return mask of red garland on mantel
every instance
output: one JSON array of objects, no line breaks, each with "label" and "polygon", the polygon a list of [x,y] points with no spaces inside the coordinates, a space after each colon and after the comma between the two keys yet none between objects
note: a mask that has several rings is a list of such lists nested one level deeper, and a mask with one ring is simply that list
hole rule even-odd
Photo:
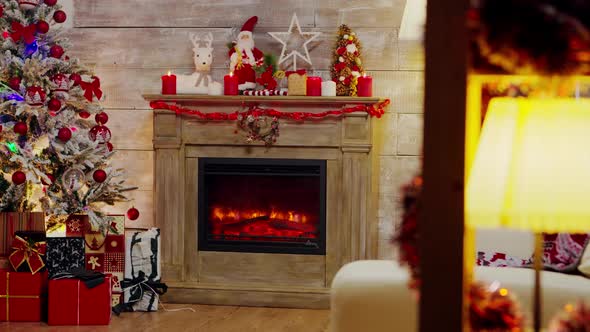
[{"label": "red garland on mantel", "polygon": [[384,113],[384,108],[388,106],[390,102],[389,98],[372,105],[359,105],[338,110],[331,110],[318,113],[306,112],[284,112],[272,109],[261,108],[257,106],[252,106],[248,110],[240,112],[238,111],[230,113],[222,112],[211,112],[205,113],[200,111],[187,108],[183,108],[163,101],[151,101],[149,106],[153,109],[163,109],[172,111],[179,115],[186,115],[198,117],[203,120],[220,121],[237,121],[238,128],[247,132],[246,141],[249,143],[253,141],[260,141],[269,146],[275,143],[279,134],[278,123],[278,119],[284,118],[298,121],[302,121],[308,119],[322,119],[328,117],[340,116],[351,113],[360,112],[366,113],[373,117],[381,118]]}]

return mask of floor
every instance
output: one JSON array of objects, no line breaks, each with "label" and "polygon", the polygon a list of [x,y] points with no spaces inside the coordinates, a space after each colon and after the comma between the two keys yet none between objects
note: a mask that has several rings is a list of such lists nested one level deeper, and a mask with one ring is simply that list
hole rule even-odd
[{"label": "floor", "polygon": [[[165,311],[161,308],[159,313],[124,313],[118,317],[113,317],[110,326],[75,327],[54,327],[48,326],[44,323],[0,323],[0,331],[22,332],[43,331],[67,332],[72,331],[88,332],[115,331],[172,331],[176,332],[187,331],[212,332],[328,332],[329,310],[287,309],[247,307],[194,305],[176,305],[168,304]],[[182,308],[192,308],[194,312],[186,310],[178,310]]]}]

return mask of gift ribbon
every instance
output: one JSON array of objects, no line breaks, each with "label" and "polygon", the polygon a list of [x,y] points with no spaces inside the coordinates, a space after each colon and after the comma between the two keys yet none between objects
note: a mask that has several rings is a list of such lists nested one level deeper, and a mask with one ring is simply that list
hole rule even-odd
[{"label": "gift ribbon", "polygon": [[292,71],[286,71],[285,74],[288,78],[291,74],[305,75],[306,73],[306,69],[298,69],[300,70]]},{"label": "gift ribbon", "polygon": [[100,100],[102,96],[102,91],[100,88],[100,81],[98,77],[94,76],[93,77],[93,81],[91,82],[83,82],[85,81],[80,82],[80,84],[81,88],[85,91],[84,95],[86,99],[90,102],[92,102],[93,96],[95,96]]},{"label": "gift ribbon", "polygon": [[32,24],[25,27],[21,24],[17,22],[12,22],[12,31],[10,35],[13,40],[17,43],[22,37],[26,44],[30,44],[35,41],[36,24]]},{"label": "gift ribbon", "polygon": [[41,256],[44,256],[46,252],[46,242],[37,242],[33,244],[19,236],[15,236],[12,246],[13,251],[8,260],[16,271],[25,261],[28,265],[32,274],[39,272],[45,265]]},{"label": "gift ribbon", "polygon": [[6,294],[4,295],[0,295],[0,299],[6,299],[6,321],[10,321],[9,316],[9,307],[10,299],[38,299],[41,297],[37,295],[28,295],[30,296],[24,295],[10,295],[9,292],[9,287],[10,273],[12,272],[6,272]]}]

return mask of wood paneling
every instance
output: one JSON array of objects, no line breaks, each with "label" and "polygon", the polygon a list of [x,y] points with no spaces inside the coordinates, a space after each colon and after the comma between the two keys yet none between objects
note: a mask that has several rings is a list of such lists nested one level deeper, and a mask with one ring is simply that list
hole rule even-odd
[{"label": "wood paneling", "polygon": [[117,150],[112,159],[112,166],[116,168],[123,168],[126,173],[126,184],[130,186],[137,186],[141,190],[153,190],[154,152],[145,150]]},{"label": "wood paneling", "polygon": [[313,255],[297,255],[250,253],[216,252],[204,251],[199,253],[199,282],[227,285],[284,285],[314,287],[325,287],[325,256]]},{"label": "wood paneling", "polygon": [[[151,29],[139,28],[86,28],[69,30],[67,35],[76,47],[69,52],[73,55],[80,57],[82,61],[93,63],[99,68],[150,68],[159,69],[160,75],[170,69],[183,73],[192,73],[194,69],[192,44],[189,40],[189,33],[211,32],[214,37],[214,61],[211,68],[223,70],[226,74],[229,67],[228,50],[226,44],[234,39],[231,29],[223,28],[155,28]],[[366,70],[393,70],[397,64],[397,28],[361,28],[355,30],[362,43],[366,45],[363,49],[363,60]],[[314,69],[327,69],[331,67],[332,55],[336,40],[337,32],[334,28],[316,28],[311,30],[323,33],[308,45]],[[257,29],[254,38],[257,48],[265,52],[269,52],[278,55],[283,47],[266,33],[274,29]],[[146,32],[150,34],[146,39]]]},{"label": "wood paneling", "polygon": [[152,150],[153,130],[153,114],[152,110],[138,110],[118,109],[108,110],[109,119],[108,126],[111,130],[113,134],[111,141],[116,150],[138,150],[147,151]]},{"label": "wood paneling", "polygon": [[121,214],[125,215],[129,208],[134,207],[140,211],[140,216],[137,220],[133,221],[126,218],[126,222],[125,224],[127,228],[137,228],[146,229],[154,226],[154,212],[153,197],[154,193],[153,188],[149,190],[136,190],[127,193],[128,202],[121,202],[111,206],[105,206],[104,211],[111,214]]},{"label": "wood paneling", "polygon": [[333,0],[316,0],[316,26],[325,27],[332,27],[347,24],[354,30],[360,27],[400,27],[406,1],[413,1],[411,0]]}]

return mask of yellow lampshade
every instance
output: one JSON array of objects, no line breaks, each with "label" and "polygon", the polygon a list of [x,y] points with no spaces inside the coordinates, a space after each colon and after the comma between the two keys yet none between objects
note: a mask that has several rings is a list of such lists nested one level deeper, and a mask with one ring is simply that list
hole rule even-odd
[{"label": "yellow lampshade", "polygon": [[495,228],[504,227],[543,232],[590,232],[590,100],[568,98],[550,99],[496,98],[491,100],[467,183],[466,194],[466,221],[470,226]]}]

